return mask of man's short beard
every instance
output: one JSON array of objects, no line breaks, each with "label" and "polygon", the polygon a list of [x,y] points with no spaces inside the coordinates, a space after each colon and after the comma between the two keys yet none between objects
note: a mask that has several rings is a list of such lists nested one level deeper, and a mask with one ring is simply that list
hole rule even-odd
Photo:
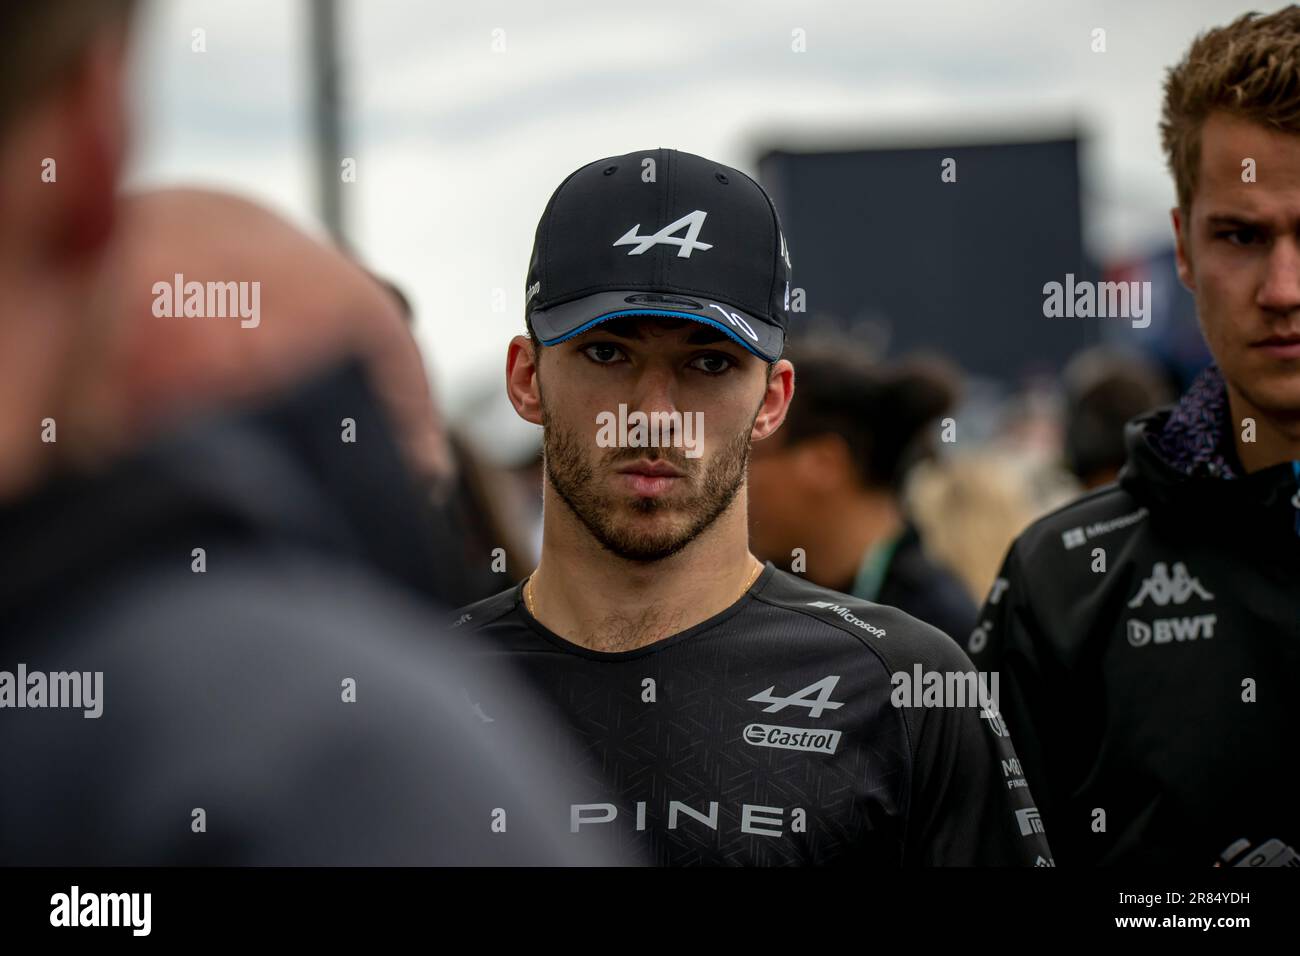
[{"label": "man's short beard", "polygon": [[626,500],[598,491],[596,471],[586,454],[586,444],[572,432],[563,428],[555,417],[548,414],[543,397],[544,462],[547,479],[560,498],[603,548],[622,559],[644,563],[658,562],[678,553],[708,529],[731,505],[745,481],[750,447],[750,428],[732,437],[712,458],[708,464],[692,470],[687,461],[663,448],[613,448],[603,462],[610,465],[620,462],[630,463],[643,458],[668,461],[688,477],[678,479],[699,490],[684,501],[669,504],[654,498],[636,498],[631,506],[633,513],[649,516],[661,511],[677,511],[689,518],[685,528],[670,528],[654,536],[621,525],[618,513],[627,506]]}]

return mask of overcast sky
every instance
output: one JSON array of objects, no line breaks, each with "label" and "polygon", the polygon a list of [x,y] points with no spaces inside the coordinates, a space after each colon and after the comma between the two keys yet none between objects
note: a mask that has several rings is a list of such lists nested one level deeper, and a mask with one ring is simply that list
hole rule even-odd
[{"label": "overcast sky", "polygon": [[[774,146],[869,145],[872,141],[993,139],[1077,130],[1084,136],[1085,220],[1089,250],[1102,260],[1147,249],[1165,240],[1172,193],[1156,131],[1162,76],[1197,33],[1252,9],[1281,6],[1213,0],[1082,2],[789,3],[784,0],[619,2],[347,0],[342,5],[346,155],[357,160],[357,182],[346,187],[352,241],[371,265],[402,283],[415,302],[420,339],[440,395],[454,404],[474,381],[499,381],[508,336],[522,330],[523,284],[536,221],[553,188],[570,170],[600,157],[667,145],[708,156],[755,174],[757,150]],[[317,230],[309,124],[307,49],[308,0],[156,0],[145,7],[136,44],[137,140],[131,183],[136,186],[184,183],[234,188]],[[191,52],[193,30],[205,30],[206,53]],[[1095,28],[1105,29],[1105,53],[1091,51]],[[796,28],[806,35],[806,53],[791,50]],[[497,289],[504,292],[505,311],[492,309]]]}]

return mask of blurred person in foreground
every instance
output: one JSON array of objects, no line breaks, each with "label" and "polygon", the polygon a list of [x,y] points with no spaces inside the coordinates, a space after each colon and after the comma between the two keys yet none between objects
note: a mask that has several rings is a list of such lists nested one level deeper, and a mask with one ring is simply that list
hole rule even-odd
[{"label": "blurred person in foreground", "polygon": [[791,358],[799,372],[798,388],[783,426],[770,440],[755,444],[749,470],[749,519],[752,548],[760,558],[782,563],[807,562],[802,572],[813,583],[872,602],[896,607],[962,641],[975,625],[976,605],[954,574],[928,556],[917,528],[905,510],[901,493],[912,467],[932,456],[940,418],[952,408],[957,396],[956,377],[937,362],[916,362],[889,367],[877,364],[848,345],[793,347]]},{"label": "blurred person in foreground", "polygon": [[[553,194],[539,223],[526,286],[526,335],[508,343],[506,389],[519,416],[544,428],[544,528],[540,564],[524,583],[462,610],[456,621],[481,645],[519,663],[578,731],[604,772],[572,790],[571,805],[553,824],[578,845],[609,831],[662,864],[1050,865],[1050,851],[1025,787],[1008,787],[1003,768],[1016,762],[1010,739],[981,715],[985,702],[970,663],[953,639],[902,612],[825,589],[757,560],[749,550],[746,479],[749,448],[777,431],[791,401],[795,369],[781,356],[789,317],[790,259],[771,200],[745,173],[690,153],[657,149],[598,160],[572,173]],[[922,701],[893,682],[941,673],[966,696]]]},{"label": "blurred person in foreground", "polygon": [[[508,836],[492,830],[500,803],[545,792],[553,776],[543,714],[536,735],[502,740],[476,709],[466,687],[521,688],[466,662],[438,626],[428,578],[439,560],[411,502],[408,473],[381,407],[342,343],[330,367],[237,414],[212,414],[136,447],[107,363],[133,289],[102,284],[130,281],[115,254],[115,186],[127,137],[122,80],[131,3],[52,0],[0,6],[0,408],[0,759],[9,783],[0,789],[0,865],[549,863],[597,861],[532,826],[527,803],[511,816]],[[273,235],[239,234],[267,256],[251,276],[275,288],[287,268]],[[356,320],[394,308],[386,295],[355,290]],[[347,280],[318,275],[331,294],[346,298]],[[338,440],[344,417],[356,423],[356,443]],[[202,220],[163,240],[183,245]],[[231,319],[184,317],[179,322],[223,322]]]},{"label": "blurred person in foreground", "polygon": [[1243,860],[1253,865],[1294,861],[1300,826],[1292,792],[1278,783],[1295,757],[1294,730],[1300,723],[1300,206],[1300,6],[1265,16],[1249,14],[1199,37],[1166,79],[1161,131],[1178,196],[1172,215],[1180,279],[1195,294],[1200,326],[1215,361],[1174,405],[1136,418],[1127,428],[1128,457],[1116,484],[1102,487],[1034,524],[1012,545],[968,647],[981,668],[1001,675],[1005,721],[1018,743],[1023,766],[1063,864],[1177,864],[1196,867]]},{"label": "blurred person in foreground", "polygon": [[[404,313],[404,302],[393,289],[339,250],[321,242],[258,203],[220,191],[192,188],[167,188],[124,195],[117,203],[115,239],[106,251],[109,263],[97,291],[117,304],[105,346],[109,371],[98,398],[124,426],[130,442],[158,432],[203,410],[251,402],[337,364],[341,355],[354,355],[366,369],[413,477],[426,487],[449,479],[454,466],[444,426],[433,399],[421,356]],[[209,283],[226,283],[242,277],[259,277],[255,318],[185,315],[175,293],[178,274],[183,298],[200,283],[207,308]]]},{"label": "blurred person in foreground", "polygon": [[[451,604],[466,604],[497,593],[504,582],[513,583],[521,579],[536,563],[529,558],[522,528],[525,523],[517,513],[518,485],[504,469],[481,453],[465,430],[445,421],[429,395],[430,406],[435,412],[435,431],[441,441],[442,458],[450,467],[440,468],[428,488],[433,520],[441,540],[458,542],[459,550],[452,557],[456,573],[439,575],[454,596]],[[394,299],[404,320],[410,349],[419,354],[412,331],[417,319],[411,299],[394,280],[375,275],[375,279]],[[426,380],[425,395],[430,394]]]},{"label": "blurred person in foreground", "polygon": [[[200,412],[234,404],[244,406],[309,375],[322,374],[344,354],[356,356],[386,414],[415,484],[431,537],[439,543],[441,561],[428,574],[437,599],[452,606],[493,592],[503,577],[492,572],[492,548],[505,541],[488,519],[491,502],[469,493],[473,463],[453,448],[431,390],[401,291],[262,206],[237,196],[204,189],[170,188],[127,195],[118,203],[116,239],[107,253],[111,264],[99,291],[106,301],[117,302],[112,333],[104,344],[107,369],[92,403],[123,427],[122,441],[138,442]],[[260,276],[258,322],[174,315],[167,298],[178,274],[187,282],[207,283],[240,276]]]}]

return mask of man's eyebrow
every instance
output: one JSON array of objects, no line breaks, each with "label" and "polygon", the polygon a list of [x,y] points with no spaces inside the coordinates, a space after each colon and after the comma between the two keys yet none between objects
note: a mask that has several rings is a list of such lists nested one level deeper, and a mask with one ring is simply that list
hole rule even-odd
[{"label": "man's eyebrow", "polygon": [[[640,323],[628,320],[611,320],[596,327],[606,334],[618,338],[639,341],[645,338]],[[712,327],[692,322],[697,327],[687,338],[687,345],[699,346],[730,342],[729,337]]]},{"label": "man's eyebrow", "polygon": [[624,320],[615,320],[602,323],[591,330],[598,331],[615,337],[636,340],[640,340],[644,338],[642,331],[637,324]]},{"label": "man's eyebrow", "polygon": [[697,330],[692,332],[687,341],[691,345],[707,345],[730,341],[728,336],[708,326],[702,326]]},{"label": "man's eyebrow", "polygon": [[1272,229],[1272,223],[1266,220],[1254,219],[1240,214],[1218,213],[1211,213],[1206,216],[1206,223],[1212,226],[1221,226],[1248,227],[1263,230]]}]

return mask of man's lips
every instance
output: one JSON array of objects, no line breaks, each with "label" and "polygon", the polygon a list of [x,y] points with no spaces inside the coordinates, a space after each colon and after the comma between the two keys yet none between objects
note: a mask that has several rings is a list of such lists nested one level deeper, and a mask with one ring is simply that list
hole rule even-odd
[{"label": "man's lips", "polygon": [[618,471],[618,480],[634,493],[643,497],[655,497],[665,493],[683,477],[683,473],[666,462],[662,461],[651,462],[644,460],[621,467]]},{"label": "man's lips", "polygon": [[1277,358],[1300,358],[1300,334],[1295,335],[1276,335],[1265,338],[1252,343],[1252,347],[1262,350]]},{"label": "man's lips", "polygon": [[651,477],[682,477],[682,472],[665,461],[660,460],[652,462],[643,460],[625,466],[619,469],[619,473],[643,475]]}]

